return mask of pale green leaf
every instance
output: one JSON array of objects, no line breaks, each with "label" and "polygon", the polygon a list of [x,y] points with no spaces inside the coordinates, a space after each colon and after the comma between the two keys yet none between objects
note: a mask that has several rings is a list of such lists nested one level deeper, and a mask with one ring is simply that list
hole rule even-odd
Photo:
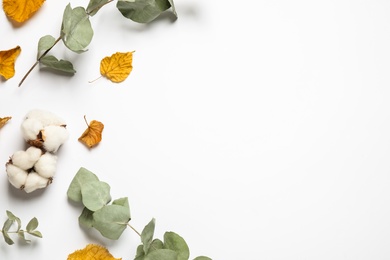
[{"label": "pale green leaf", "polygon": [[44,52],[48,50],[52,47],[54,46],[56,40],[53,36],[49,35],[47,35],[42,37],[41,37],[38,43],[38,52],[37,57],[38,57]]},{"label": "pale green leaf", "polygon": [[118,205],[123,206],[128,209],[130,210],[128,199],[127,197],[125,197],[117,199],[112,202],[113,205]]},{"label": "pale green leaf", "polygon": [[37,237],[42,238],[42,233],[39,231],[37,230],[33,230],[35,231],[28,232],[29,234]]},{"label": "pale green leaf", "polygon": [[172,250],[168,249],[159,249],[149,253],[149,254],[144,257],[144,260],[179,260],[178,255],[178,253]]},{"label": "pale green leaf", "polygon": [[211,258],[203,256],[199,256],[195,258],[193,259],[195,260],[213,260]]},{"label": "pale green leaf", "polygon": [[90,0],[90,1],[87,7],[86,12],[91,16],[95,15],[100,9],[103,5],[109,2],[108,0]]},{"label": "pale green leaf", "polygon": [[17,217],[11,212],[7,210],[6,209],[6,213],[9,219],[17,222],[17,231],[19,231],[21,227],[21,220]]},{"label": "pale green leaf", "polygon": [[88,208],[84,207],[84,208],[81,214],[78,219],[80,224],[85,227],[87,228],[91,228],[93,225],[93,214],[94,212],[89,210]]},{"label": "pale green leaf", "polygon": [[2,230],[6,232],[8,232],[14,221],[15,220],[12,220],[8,218],[4,223]]},{"label": "pale green leaf", "polygon": [[73,51],[78,53],[85,51],[85,49],[90,43],[92,39],[93,35],[93,30],[90,23],[89,16],[86,11],[83,7],[77,7],[72,9],[69,3],[64,10],[61,32],[61,37],[66,47]]},{"label": "pale green leaf", "polygon": [[76,71],[74,68],[72,63],[66,60],[59,60],[55,57],[51,55],[46,55],[40,59],[40,63],[43,65],[56,71],[68,73],[73,75],[74,73],[75,75]]},{"label": "pale green leaf", "polygon": [[163,242],[159,239],[157,238],[153,240],[151,244],[149,249],[149,253],[155,250],[162,249],[163,249]]},{"label": "pale green leaf", "polygon": [[164,237],[164,248],[172,250],[178,253],[178,260],[188,260],[190,255],[189,248],[187,244],[183,238],[177,234],[173,232],[165,232]]},{"label": "pale green leaf", "polygon": [[148,23],[152,21],[157,18],[160,14],[171,7],[170,1],[166,0],[130,0],[132,1],[124,0],[118,0],[117,5],[118,10],[122,13],[123,16],[136,22],[141,23]]},{"label": "pale green leaf", "polygon": [[2,230],[2,232],[5,242],[9,245],[10,245],[14,244],[13,240],[12,240],[6,231]]},{"label": "pale green leaf", "polygon": [[27,232],[30,232],[34,230],[38,227],[38,222],[37,218],[33,217],[35,218],[32,218],[29,222],[26,227]]},{"label": "pale green leaf", "polygon": [[155,229],[155,219],[153,218],[144,228],[142,231],[141,236],[141,240],[143,244],[143,249],[146,255],[147,254],[148,254],[151,243],[152,242]]},{"label": "pale green leaf", "polygon": [[94,221],[93,226],[95,228],[105,237],[110,239],[117,240],[121,235],[126,228],[128,223],[130,219],[130,213],[129,209],[123,206],[117,205],[107,205],[93,213],[93,217]]},{"label": "pale green leaf", "polygon": [[175,6],[173,0],[168,0],[169,4],[170,3],[172,10],[173,13],[176,17],[177,19],[177,14]]},{"label": "pale green leaf", "polygon": [[69,187],[68,186],[67,194],[68,198],[76,202],[82,202],[82,200],[81,187],[87,183],[98,182],[99,180],[97,176],[93,173],[85,168],[81,167],[76,174],[73,179]]},{"label": "pale green leaf", "polygon": [[136,250],[136,255],[134,259],[135,260],[143,260],[145,255],[144,249],[142,248],[144,247],[142,244],[138,246]]},{"label": "pale green leaf", "polygon": [[23,230],[19,230],[18,233],[18,235],[19,239],[25,242],[31,242],[31,240],[27,240],[25,237],[25,232]]},{"label": "pale green leaf", "polygon": [[100,209],[108,203],[111,199],[110,191],[110,187],[107,183],[99,181],[100,182],[96,182],[86,183],[81,187],[82,198],[82,202],[85,207],[92,211],[96,211]]}]

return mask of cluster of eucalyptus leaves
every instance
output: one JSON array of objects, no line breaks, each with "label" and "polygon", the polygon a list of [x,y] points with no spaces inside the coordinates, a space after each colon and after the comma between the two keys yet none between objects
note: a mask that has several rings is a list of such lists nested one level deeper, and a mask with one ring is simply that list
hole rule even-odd
[{"label": "cluster of eucalyptus leaves", "polygon": [[[20,240],[24,242],[30,242],[32,241],[28,239],[27,240],[25,235],[26,233],[33,236],[37,237],[42,238],[42,236],[41,232],[37,230],[38,225],[38,221],[35,217],[30,220],[25,228],[25,230],[20,228],[22,227],[21,220],[11,212],[7,210],[6,213],[8,218],[6,220],[3,225],[2,229],[0,230],[4,238],[5,242],[9,245],[15,244],[13,243],[15,242],[11,239],[10,234],[17,234]],[[11,227],[13,227],[15,223],[16,221],[17,226],[15,230],[11,230]]]},{"label": "cluster of eucalyptus leaves", "polygon": [[[82,166],[73,178],[67,191],[67,195],[70,200],[78,203],[82,203],[84,207],[79,217],[79,224],[87,228],[94,228],[100,232],[102,236],[117,241],[128,226],[140,236],[142,244],[137,247],[135,260],[188,260],[190,256],[190,251],[188,246],[184,239],[174,232],[165,232],[163,241],[157,238],[153,239],[155,228],[155,219],[151,220],[140,233],[133,227],[129,223],[131,219],[130,214],[130,209],[127,197],[114,200],[111,204],[110,186],[105,182],[100,181],[96,175]],[[199,256],[193,260],[210,260],[212,259],[204,256]]]},{"label": "cluster of eucalyptus leaves", "polygon": [[[39,64],[58,72],[66,73],[72,75],[76,73],[72,63],[67,60],[59,59],[52,55],[48,55],[51,49],[61,40],[68,49],[74,52],[79,53],[85,52],[87,47],[92,40],[94,32],[91,25],[90,18],[96,14],[102,7],[115,0],[91,0],[86,8],[80,6],[73,8],[68,4],[64,10],[60,33],[59,37],[48,35],[41,37],[38,43],[38,47],[37,60],[20,82],[19,86],[21,85],[33,69]],[[116,6],[120,13],[126,18],[138,23],[149,23],[155,19],[171,7],[173,13],[177,18],[177,14],[174,5],[173,0],[117,0]]]}]

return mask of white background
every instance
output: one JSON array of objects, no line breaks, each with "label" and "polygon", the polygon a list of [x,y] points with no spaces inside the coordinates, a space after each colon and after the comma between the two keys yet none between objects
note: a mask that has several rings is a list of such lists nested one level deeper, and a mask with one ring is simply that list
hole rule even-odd
[{"label": "white background", "polygon": [[[0,164],[4,165],[16,150],[26,149],[19,128],[25,114],[32,108],[47,109],[67,120],[70,138],[59,150],[58,169],[53,183],[47,189],[28,194],[9,186],[4,167],[0,181],[0,219],[6,220],[5,210],[10,210],[21,218],[24,225],[34,216],[38,217],[44,238],[34,240],[29,246],[19,242],[10,247],[0,240],[0,259],[66,259],[68,254],[91,243],[104,244],[115,257],[131,260],[140,239],[131,229],[126,230],[118,241],[105,240],[96,232],[80,228],[77,218],[82,209],[67,200],[66,191],[77,170],[82,166],[96,173],[100,179],[110,184],[112,198],[129,197],[132,217],[131,224],[140,231],[151,218],[156,218],[156,236],[162,238],[164,231],[173,231],[183,236],[189,245],[192,259],[199,255],[206,255],[215,260],[267,259],[376,259],[390,259],[390,47],[390,2],[386,0],[276,0],[240,1],[176,0],[176,7],[179,19],[173,22],[169,11],[150,25],[140,25],[122,17],[112,2],[91,19],[95,33],[87,53],[74,54],[59,43],[52,51],[52,55],[72,61],[77,71],[73,77],[54,74],[45,70],[35,69],[19,89],[17,84],[35,60],[38,39],[47,34],[58,37],[63,11],[68,2],[48,0],[34,17],[22,25],[14,25],[0,11],[0,51],[21,45],[22,51],[16,62],[16,75],[9,80],[0,82],[0,117],[13,116],[12,120],[0,130]],[[134,51],[133,72],[123,83],[115,84],[104,78],[88,83],[99,76],[100,59],[117,52]],[[104,123],[103,140],[96,148],[89,150],[77,140],[85,129],[84,114],[89,121],[95,119]],[[72,7],[87,6],[88,1],[71,1]]]}]

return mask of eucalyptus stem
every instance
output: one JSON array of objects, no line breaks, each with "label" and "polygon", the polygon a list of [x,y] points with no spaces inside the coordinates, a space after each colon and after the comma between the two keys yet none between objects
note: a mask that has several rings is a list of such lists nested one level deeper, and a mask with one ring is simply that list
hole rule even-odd
[{"label": "eucalyptus stem", "polygon": [[128,223],[126,224],[137,234],[141,237],[141,233],[140,233],[132,226]]},{"label": "eucalyptus stem", "polygon": [[33,65],[28,71],[25,75],[20,82],[18,86],[20,87],[28,76],[39,63],[42,58],[47,55],[48,52],[61,40],[61,36],[57,38],[53,45],[37,58],[36,62]]}]

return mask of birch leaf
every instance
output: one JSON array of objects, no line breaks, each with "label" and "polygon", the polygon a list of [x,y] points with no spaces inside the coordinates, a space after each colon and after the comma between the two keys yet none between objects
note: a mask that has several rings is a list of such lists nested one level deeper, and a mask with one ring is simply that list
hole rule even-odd
[{"label": "birch leaf", "polygon": [[112,255],[106,248],[99,245],[93,244],[88,244],[84,249],[78,250],[77,250],[68,256],[67,260],[120,260],[123,258],[114,258]]},{"label": "birch leaf", "polygon": [[16,59],[19,55],[21,51],[20,45],[10,50],[0,51],[0,75],[1,75],[7,80],[13,77],[15,73],[15,67],[14,69]]},{"label": "birch leaf", "polygon": [[12,118],[10,117],[3,117],[5,118],[0,118],[0,128],[1,128]]},{"label": "birch leaf", "polygon": [[21,23],[29,19],[35,12],[39,10],[42,5],[45,1],[46,0],[3,0],[3,7],[4,11],[8,17],[17,22]]},{"label": "birch leaf", "polygon": [[129,52],[123,53],[118,52],[109,57],[105,57],[105,58],[101,60],[100,69],[101,76],[102,75],[106,77],[113,82],[119,83],[120,82],[124,81],[128,76],[132,70],[132,68],[133,52]]},{"label": "birch leaf", "polygon": [[85,117],[84,118],[85,120],[88,126],[88,127],[84,132],[79,138],[78,140],[83,143],[88,147],[91,148],[99,143],[102,139],[102,132],[104,128],[104,124],[98,121],[94,120],[93,120],[88,124]]}]

